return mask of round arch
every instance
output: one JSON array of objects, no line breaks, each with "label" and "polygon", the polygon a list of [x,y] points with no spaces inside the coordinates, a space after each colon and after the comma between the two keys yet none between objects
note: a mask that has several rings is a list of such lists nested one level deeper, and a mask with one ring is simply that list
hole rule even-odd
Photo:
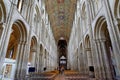
[{"label": "round arch", "polygon": [[84,58],[85,60],[84,56],[83,47],[83,43],[81,41],[80,45],[79,49],[80,47],[79,58],[79,66],[80,64],[79,70],[81,74],[83,74],[85,70],[84,67],[85,67],[84,62],[85,62]]},{"label": "round arch", "polygon": [[[16,53],[18,53],[17,48],[18,48],[18,44],[25,44],[27,42],[27,31],[24,24],[22,21],[18,20],[14,22],[12,26],[12,33],[11,32],[10,39],[9,39],[9,44],[8,45],[7,53],[6,56],[8,59],[12,54],[14,59],[16,59],[16,56],[20,54],[16,54]],[[15,54],[15,55],[14,54]],[[12,58],[12,57],[11,58]]]},{"label": "round arch", "polygon": [[[27,32],[28,33],[26,28],[24,22],[23,22],[20,20],[16,20],[13,24],[17,25],[19,27],[13,27],[13,28],[17,28],[17,30],[18,30],[20,35],[20,39],[21,41],[25,41],[26,43],[27,39],[27,34],[28,36]],[[14,30],[15,29],[13,29],[13,30]]]}]

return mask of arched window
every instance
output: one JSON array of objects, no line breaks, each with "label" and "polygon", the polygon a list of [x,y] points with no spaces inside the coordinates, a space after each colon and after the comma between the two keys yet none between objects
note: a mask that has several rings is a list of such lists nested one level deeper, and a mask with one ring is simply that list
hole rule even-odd
[{"label": "arched window", "polygon": [[17,7],[19,12],[21,12],[24,0],[18,0]]}]

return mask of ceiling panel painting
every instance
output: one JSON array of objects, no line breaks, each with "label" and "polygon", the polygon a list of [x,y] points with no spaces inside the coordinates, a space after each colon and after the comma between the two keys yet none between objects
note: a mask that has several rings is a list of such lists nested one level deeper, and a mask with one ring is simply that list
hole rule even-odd
[{"label": "ceiling panel painting", "polygon": [[59,37],[63,37],[67,40],[65,41],[69,41],[70,34],[71,30],[74,17],[74,15],[76,8],[76,4],[77,0],[45,0],[45,4],[47,12],[49,16],[50,23],[53,30],[51,31],[53,31],[53,35],[54,35],[56,41],[57,41],[61,38]]}]

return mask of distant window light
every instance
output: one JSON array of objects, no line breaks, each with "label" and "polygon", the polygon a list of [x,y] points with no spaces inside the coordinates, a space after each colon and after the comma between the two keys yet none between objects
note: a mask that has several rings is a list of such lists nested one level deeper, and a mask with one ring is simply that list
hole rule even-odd
[{"label": "distant window light", "polygon": [[64,37],[60,37],[60,40],[64,40]]},{"label": "distant window light", "polygon": [[9,58],[13,58],[14,48],[15,47],[13,47],[10,52]]}]

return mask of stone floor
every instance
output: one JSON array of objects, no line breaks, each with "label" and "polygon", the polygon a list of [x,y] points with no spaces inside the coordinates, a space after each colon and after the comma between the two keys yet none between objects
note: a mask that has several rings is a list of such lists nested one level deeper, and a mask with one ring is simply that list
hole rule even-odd
[{"label": "stone floor", "polygon": [[58,74],[58,76],[56,76],[55,80],[91,80],[87,78],[89,77],[88,76],[79,74],[78,72],[72,71],[66,71],[62,74]]}]

